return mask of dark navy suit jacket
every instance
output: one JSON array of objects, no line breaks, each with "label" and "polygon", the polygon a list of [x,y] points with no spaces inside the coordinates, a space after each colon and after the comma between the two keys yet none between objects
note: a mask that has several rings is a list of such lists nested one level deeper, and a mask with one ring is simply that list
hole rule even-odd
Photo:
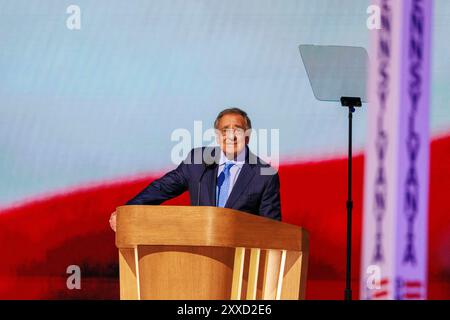
[{"label": "dark navy suit jacket", "polygon": [[[191,205],[210,206],[216,206],[216,183],[221,149],[217,148],[203,147],[192,150],[184,161],[175,169],[169,172],[162,177],[154,181],[132,199],[128,201],[126,205],[158,205],[189,190]],[[234,209],[277,220],[281,220],[280,198],[280,185],[278,173],[266,163],[249,151],[246,145],[246,159],[243,165],[227,201],[224,207]]]}]

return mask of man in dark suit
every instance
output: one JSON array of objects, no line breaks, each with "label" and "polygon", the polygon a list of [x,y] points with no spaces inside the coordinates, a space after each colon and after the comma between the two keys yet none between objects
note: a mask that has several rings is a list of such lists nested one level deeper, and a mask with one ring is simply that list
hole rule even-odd
[{"label": "man in dark suit", "polygon": [[[249,150],[248,145],[250,136],[251,122],[245,111],[237,108],[229,108],[219,113],[214,124],[217,140],[219,147],[214,148],[206,147],[193,149],[182,163],[176,168],[153,182],[125,204],[130,205],[158,205],[189,190],[191,205],[226,207],[281,221],[280,196],[280,185],[278,173]],[[110,217],[110,225],[115,231],[116,219],[115,211]]]}]

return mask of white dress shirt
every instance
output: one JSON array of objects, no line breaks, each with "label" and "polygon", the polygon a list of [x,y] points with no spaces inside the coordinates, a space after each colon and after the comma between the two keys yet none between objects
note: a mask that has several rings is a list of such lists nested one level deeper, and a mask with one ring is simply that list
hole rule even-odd
[{"label": "white dress shirt", "polygon": [[[245,148],[237,155],[236,160],[229,160],[225,155],[223,151],[221,152],[221,156],[218,169],[217,176],[218,177],[224,169],[225,165],[226,162],[230,162],[235,164],[230,168],[230,182],[228,192],[228,196],[230,195],[234,185],[243,166],[245,162],[246,154],[246,148]],[[217,189],[218,187],[216,185],[216,195],[217,193]]]}]

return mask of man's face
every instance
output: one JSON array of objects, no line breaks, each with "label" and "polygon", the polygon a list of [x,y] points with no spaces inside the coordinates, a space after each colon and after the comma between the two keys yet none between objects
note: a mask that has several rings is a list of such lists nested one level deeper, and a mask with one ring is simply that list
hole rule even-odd
[{"label": "man's face", "polygon": [[236,157],[244,148],[246,144],[248,144],[249,140],[248,131],[246,134],[246,123],[244,117],[238,114],[226,114],[219,119],[216,133],[217,143],[219,144],[221,149],[229,159]]}]

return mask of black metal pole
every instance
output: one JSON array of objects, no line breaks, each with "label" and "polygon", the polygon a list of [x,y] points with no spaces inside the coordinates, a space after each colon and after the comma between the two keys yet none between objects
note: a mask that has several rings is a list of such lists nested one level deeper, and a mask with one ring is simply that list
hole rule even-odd
[{"label": "black metal pole", "polygon": [[346,205],[347,211],[347,251],[346,274],[346,281],[345,296],[345,300],[352,300],[351,279],[351,249],[352,227],[352,210],[353,206],[352,193],[352,123],[353,113],[356,109],[352,106],[349,106],[349,116],[348,114],[349,121],[348,144],[348,197]]}]

